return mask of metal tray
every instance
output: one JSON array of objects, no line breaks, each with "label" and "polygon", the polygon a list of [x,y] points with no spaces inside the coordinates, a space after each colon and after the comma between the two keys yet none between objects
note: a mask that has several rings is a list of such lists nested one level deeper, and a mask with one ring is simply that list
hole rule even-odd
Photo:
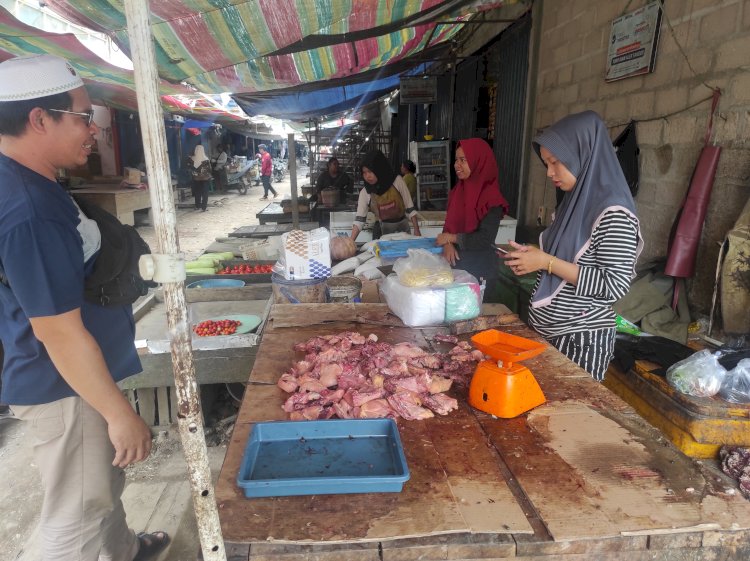
[{"label": "metal tray", "polygon": [[392,419],[363,419],[353,420],[291,421],[265,422],[255,424],[248,440],[236,482],[244,491],[246,497],[260,497],[381,492],[400,492],[410,476],[396,424]]}]

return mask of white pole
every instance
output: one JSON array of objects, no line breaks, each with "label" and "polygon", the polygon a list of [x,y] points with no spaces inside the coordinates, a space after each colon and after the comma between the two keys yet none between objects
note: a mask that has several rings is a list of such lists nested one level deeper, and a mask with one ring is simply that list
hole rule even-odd
[{"label": "white pole", "polygon": [[[199,393],[195,375],[184,285],[184,281],[163,283],[176,392],[178,400],[178,425],[186,460],[194,507],[204,561],[227,561],[209,465],[204,433]],[[179,253],[174,205],[163,115],[158,88],[159,82],[154,48],[149,23],[149,8],[147,0],[125,0],[124,4],[134,68],[139,117],[142,131],[151,202],[157,239],[157,254],[174,255]]]}]

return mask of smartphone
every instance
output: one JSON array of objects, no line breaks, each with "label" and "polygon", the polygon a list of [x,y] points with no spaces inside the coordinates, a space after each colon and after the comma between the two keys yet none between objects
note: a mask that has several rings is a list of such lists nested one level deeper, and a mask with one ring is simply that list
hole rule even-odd
[{"label": "smartphone", "polygon": [[498,252],[502,254],[508,254],[509,252],[513,250],[512,246],[503,244],[504,245],[498,245],[492,244],[492,247]]}]

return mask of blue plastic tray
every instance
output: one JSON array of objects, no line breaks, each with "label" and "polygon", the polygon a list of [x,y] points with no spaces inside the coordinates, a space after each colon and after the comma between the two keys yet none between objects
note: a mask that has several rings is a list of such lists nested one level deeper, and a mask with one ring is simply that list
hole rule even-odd
[{"label": "blue plastic tray", "polygon": [[353,420],[291,421],[255,423],[246,446],[237,480],[246,497],[260,497],[381,492],[399,492],[410,476],[396,424],[392,419],[363,419]]},{"label": "blue plastic tray", "polygon": [[224,279],[207,279],[195,281],[188,284],[185,288],[233,288],[245,286],[245,282],[242,280],[226,278]]},{"label": "blue plastic tray", "polygon": [[383,259],[393,259],[407,256],[407,249],[424,249],[436,254],[440,254],[443,250],[442,246],[435,246],[436,238],[414,238],[416,239],[384,241],[378,241],[376,247],[376,253]]}]

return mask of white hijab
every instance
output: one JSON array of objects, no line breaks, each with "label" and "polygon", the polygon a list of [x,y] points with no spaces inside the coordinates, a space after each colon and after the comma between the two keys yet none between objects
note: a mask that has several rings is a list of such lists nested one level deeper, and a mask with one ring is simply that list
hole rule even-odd
[{"label": "white hijab", "polygon": [[209,160],[206,155],[204,147],[202,144],[198,144],[195,148],[192,157],[191,157],[194,168],[199,168],[202,163]]}]

